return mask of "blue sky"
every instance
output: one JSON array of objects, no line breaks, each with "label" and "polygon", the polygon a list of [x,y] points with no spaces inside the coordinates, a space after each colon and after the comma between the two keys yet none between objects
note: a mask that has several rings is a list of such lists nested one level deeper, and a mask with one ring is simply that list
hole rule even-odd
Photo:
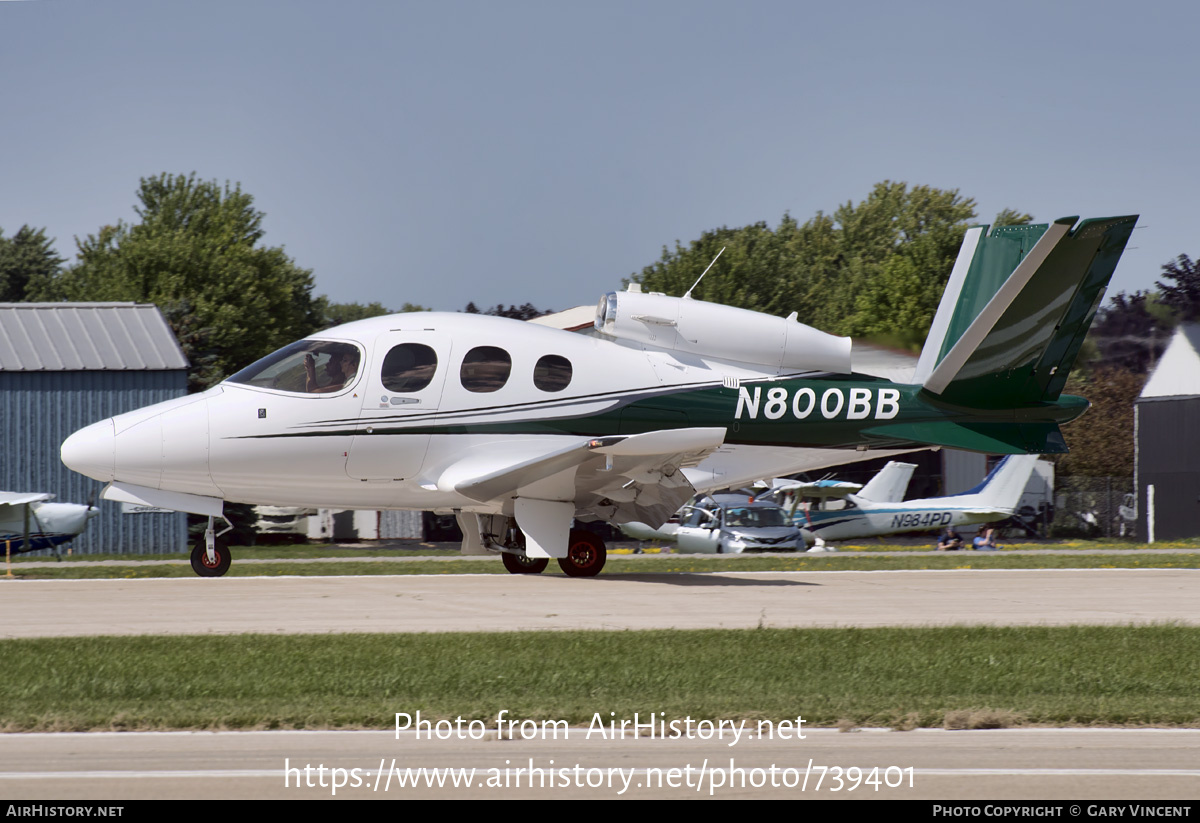
[{"label": "blue sky", "polygon": [[1180,2],[905,3],[711,2],[419,2],[31,0],[0,3],[0,76],[4,82],[0,145],[0,227],[9,235],[24,223],[45,228],[64,257],[74,258],[75,240],[119,219],[132,220],[138,179],[166,171],[240,183],[266,214],[266,239],[315,273],[316,291],[340,302],[416,303],[438,309],[528,301],[546,309],[591,303],[674,244],[716,227],[811,216],[866,197],[874,183],[888,179],[955,189],[977,201],[981,223],[1008,206],[1047,220],[1067,216],[1143,215],[1109,292],[1151,288],[1162,265],[1181,253],[1200,257],[1196,207],[1200,4]]}]

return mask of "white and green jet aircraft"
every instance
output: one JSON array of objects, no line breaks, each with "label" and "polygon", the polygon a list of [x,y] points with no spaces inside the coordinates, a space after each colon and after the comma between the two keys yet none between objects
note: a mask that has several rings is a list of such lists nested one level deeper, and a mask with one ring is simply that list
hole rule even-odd
[{"label": "white and green jet aircraft", "polygon": [[692,299],[629,291],[605,295],[597,308],[595,338],[503,318],[451,313],[417,313],[367,319],[317,333],[269,355],[207,391],[104,420],[76,432],[61,447],[62,460],[72,469],[108,483],[104,497],[208,515],[210,529],[193,552],[193,567],[203,575],[224,574],[230,555],[212,527],[226,503],[454,512],[464,530],[464,553],[497,552],[512,573],[540,573],[552,557],[569,576],[593,576],[604,566],[605,545],[590,532],[571,529],[574,519],[661,524],[693,494],[842,463],[847,451],[886,455],[932,445],[1008,454],[1065,452],[1059,425],[1084,413],[1088,401],[1060,392],[1137,218],[1130,216],[968,230],[913,379],[903,383],[852,372],[851,343],[795,321]]}]

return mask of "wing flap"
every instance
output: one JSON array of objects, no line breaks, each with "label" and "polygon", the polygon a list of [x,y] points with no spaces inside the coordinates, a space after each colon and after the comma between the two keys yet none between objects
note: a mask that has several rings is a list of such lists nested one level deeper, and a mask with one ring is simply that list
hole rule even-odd
[{"label": "wing flap", "polygon": [[679,469],[697,464],[723,443],[726,429],[719,427],[651,431],[640,434],[580,439],[547,453],[522,459],[489,458],[489,465],[461,463],[448,469],[437,484],[439,488],[448,487],[474,500],[485,502],[508,497],[527,497],[550,500],[574,500],[578,506],[607,498],[611,503],[635,503],[638,498],[658,495],[657,490],[645,487],[662,485],[671,501],[679,496],[669,491],[685,487],[684,501],[693,491]]},{"label": "wing flap", "polygon": [[851,494],[856,494],[864,487],[860,484],[844,481],[825,479],[814,481],[804,481],[773,478],[770,484],[770,490],[767,494],[790,492],[804,498],[844,498]]},{"label": "wing flap", "polygon": [[[449,486],[459,493],[474,500],[485,502],[514,493],[523,486],[527,486],[578,466],[592,458],[596,440],[581,440],[549,453],[502,465],[480,474],[468,471],[470,478],[446,483],[439,481],[438,488]],[[469,467],[460,463],[442,476],[457,475]],[[608,440],[615,440],[620,438],[604,438]]]}]

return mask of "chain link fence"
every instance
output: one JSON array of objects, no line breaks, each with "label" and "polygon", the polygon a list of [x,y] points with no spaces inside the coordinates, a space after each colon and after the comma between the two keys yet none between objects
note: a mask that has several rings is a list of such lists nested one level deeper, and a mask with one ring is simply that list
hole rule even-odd
[{"label": "chain link fence", "polygon": [[1055,483],[1054,508],[1049,535],[1056,538],[1074,537],[1095,538],[1103,537],[1139,539],[1134,485],[1132,477],[1058,477]]}]

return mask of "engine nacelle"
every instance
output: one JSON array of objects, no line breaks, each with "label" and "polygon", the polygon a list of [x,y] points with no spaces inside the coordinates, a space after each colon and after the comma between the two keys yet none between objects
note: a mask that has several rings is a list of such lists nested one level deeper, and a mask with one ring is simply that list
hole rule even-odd
[{"label": "engine nacelle", "polygon": [[834,336],[797,322],[795,313],[786,318],[693,299],[627,291],[607,293],[600,299],[594,326],[603,334],[664,349],[738,362],[770,366],[784,371],[813,370],[847,374],[851,372],[851,338]]}]

